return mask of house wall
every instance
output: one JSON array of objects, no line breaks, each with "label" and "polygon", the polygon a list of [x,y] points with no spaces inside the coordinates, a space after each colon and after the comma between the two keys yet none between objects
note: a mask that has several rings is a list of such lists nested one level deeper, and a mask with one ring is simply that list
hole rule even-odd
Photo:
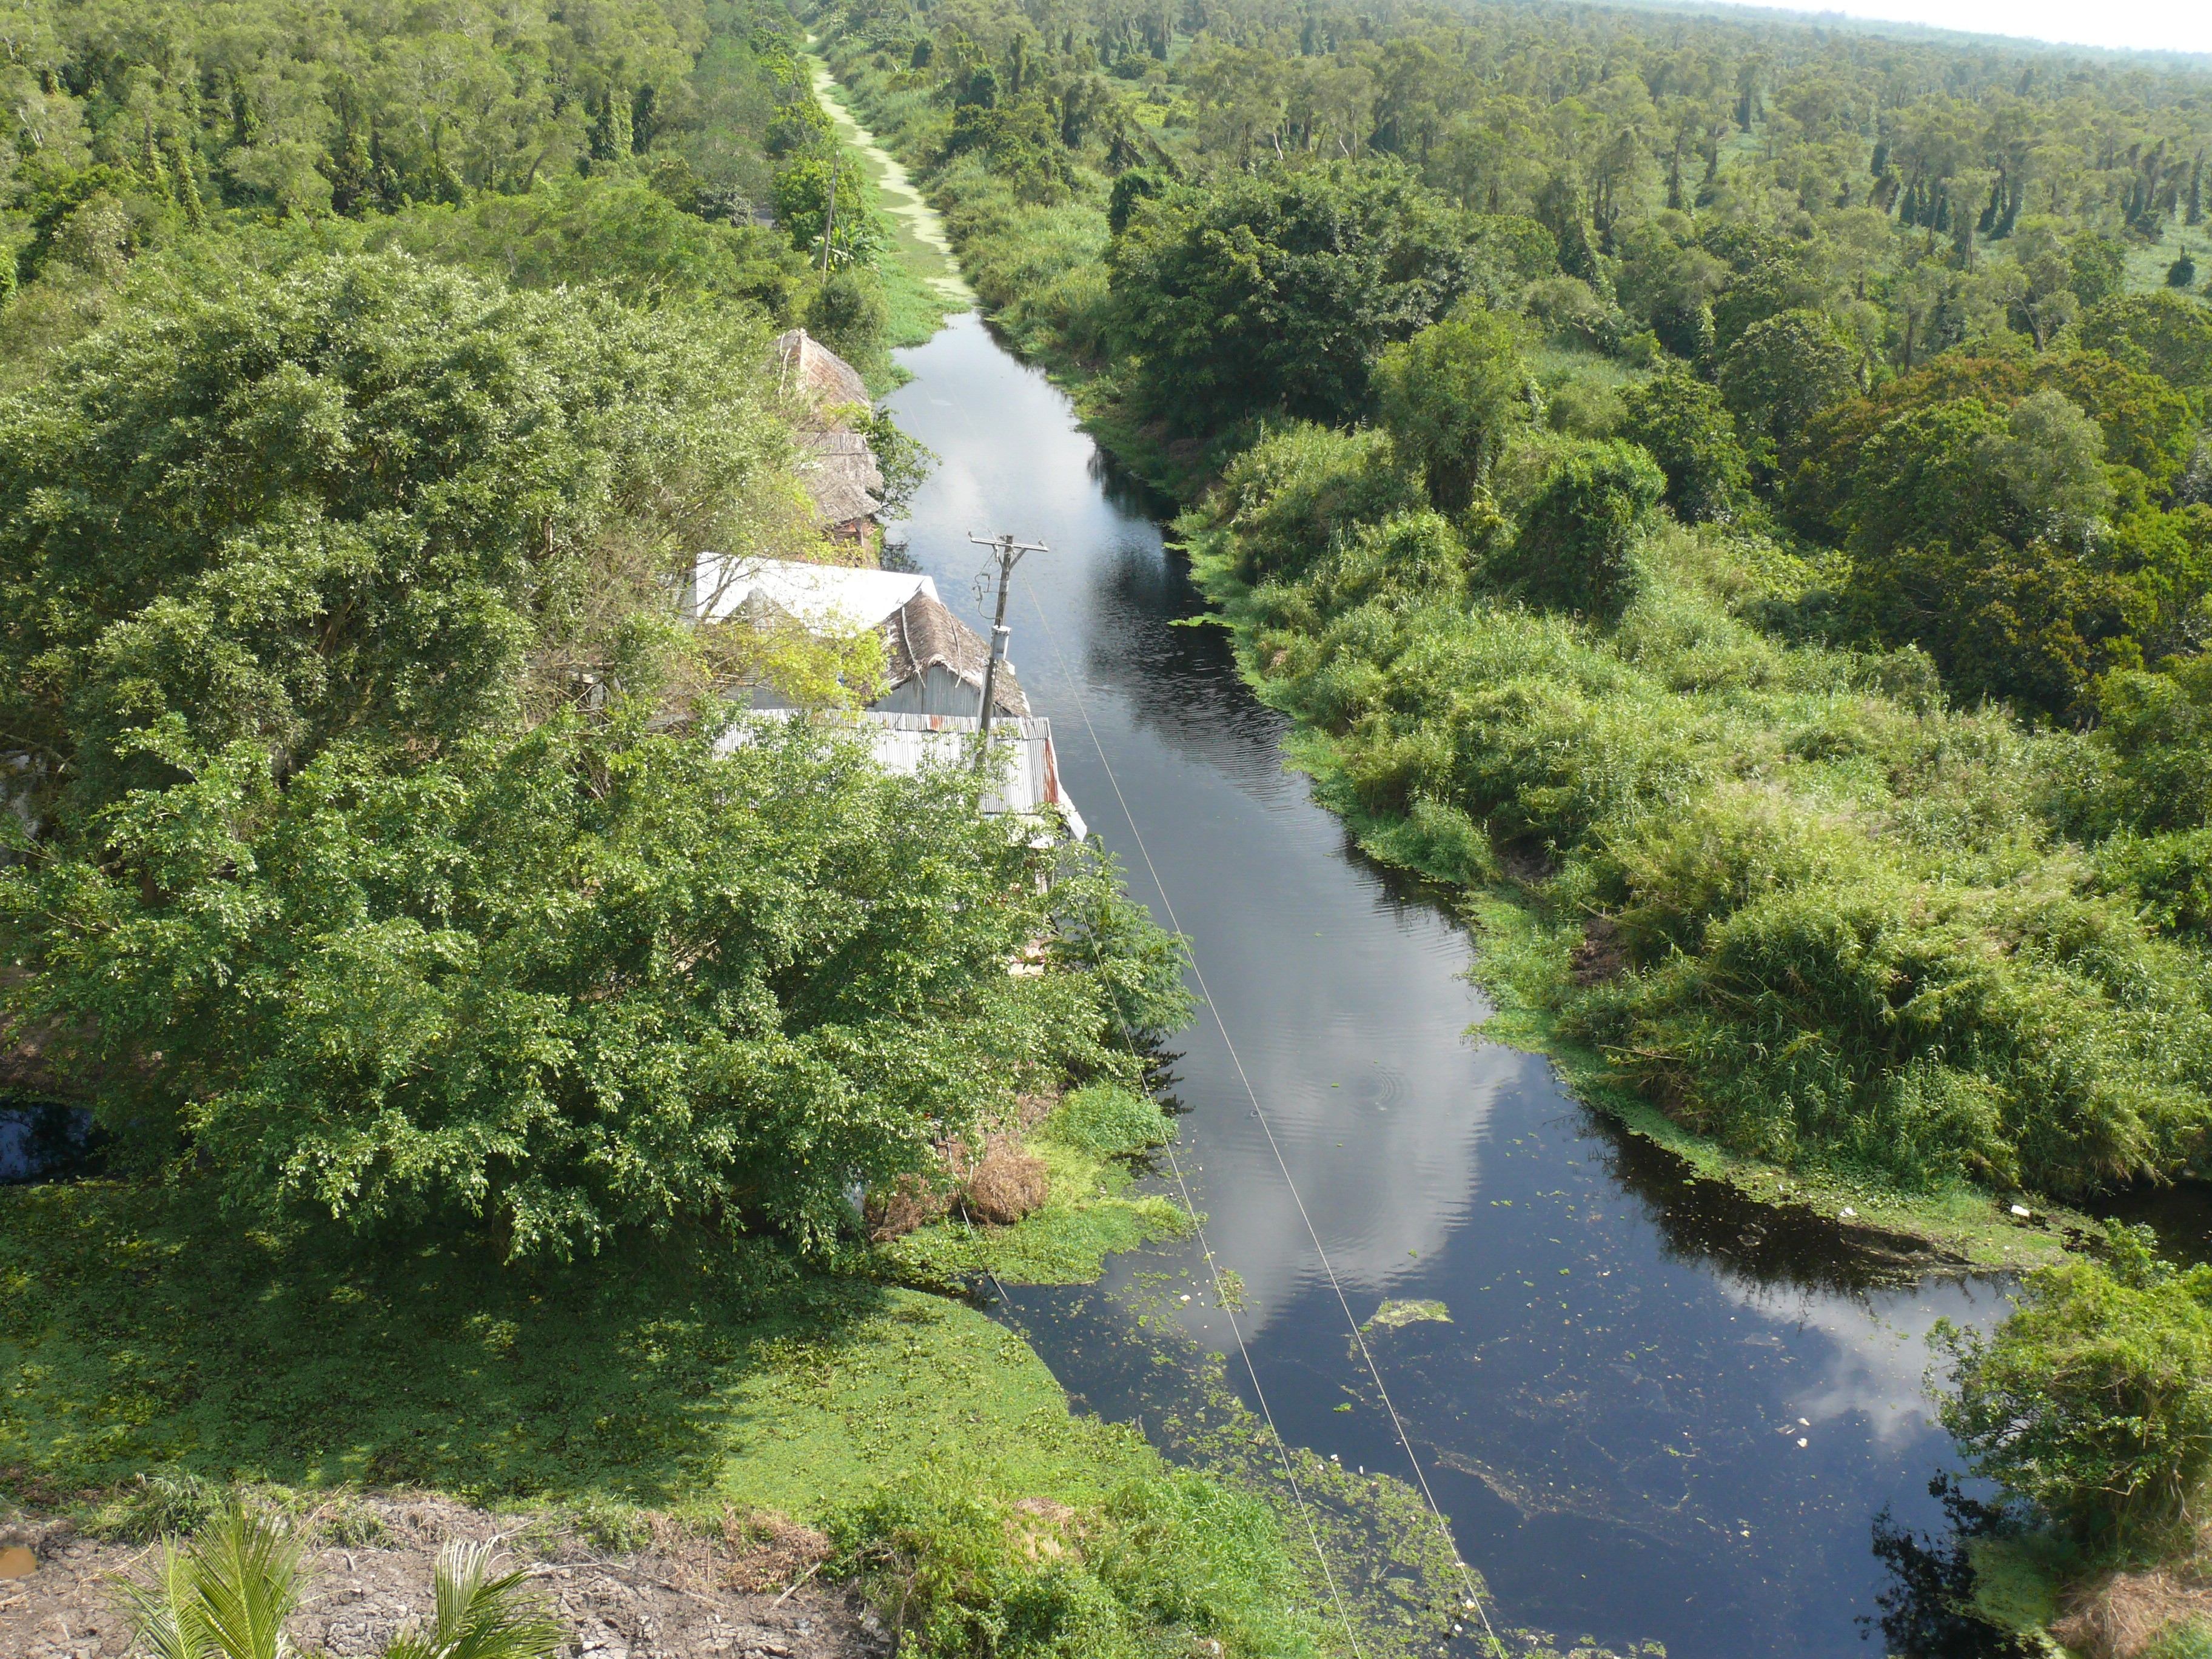
[{"label": "house wall", "polygon": [[871,710],[885,713],[975,717],[980,712],[981,688],[958,677],[942,665],[933,664],[922,673],[894,688],[887,696],[870,705]]}]

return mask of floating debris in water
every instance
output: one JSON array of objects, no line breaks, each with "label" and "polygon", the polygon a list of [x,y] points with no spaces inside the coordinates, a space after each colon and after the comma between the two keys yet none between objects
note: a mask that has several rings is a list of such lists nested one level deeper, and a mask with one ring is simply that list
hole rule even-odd
[{"label": "floating debris in water", "polygon": [[1434,1299],[1384,1300],[1373,1316],[1360,1328],[1363,1332],[1394,1328],[1425,1321],[1452,1323],[1445,1303]]}]

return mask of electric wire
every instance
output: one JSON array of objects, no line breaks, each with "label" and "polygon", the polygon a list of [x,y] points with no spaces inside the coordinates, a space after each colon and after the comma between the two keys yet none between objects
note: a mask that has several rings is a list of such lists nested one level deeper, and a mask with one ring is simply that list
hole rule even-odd
[{"label": "electric wire", "polygon": [[[1212,1016],[1319,1261],[1401,1445],[1407,1456],[1426,1505],[1461,1577],[1467,1604],[1477,1612],[1493,1653],[1503,1651],[1468,1566],[1452,1536],[1449,1522],[1437,1503],[1404,1426],[1314,1223],[1307,1209],[1219,1008],[1212,997],[1201,968],[1193,954],[1190,965],[1201,999]],[[1182,931],[1167,886],[1157,868],[1090,716],[1083,689],[1074,678],[1045,611],[1027,580],[1015,574],[1052,650],[1109,785],[1129,826],[1134,843],[1160,896],[1171,928],[1179,934]],[[1261,1388],[1248,1351],[1243,1355],[1256,1395]],[[1213,1267],[1210,1249],[1206,1253],[1210,1267]],[[1187,1189],[1184,1194],[1186,1207],[1190,1207]]]},{"label": "electric wire", "polygon": [[[1354,1659],[1364,1657],[1335,1574],[1329,1563],[1310,1504],[1292,1468],[1285,1442],[1277,1426],[1233,1307],[1223,1285],[1219,1267],[1170,1142],[1164,1147],[1186,1214],[1190,1217],[1213,1285],[1216,1306],[1227,1316],[1270,1440],[1280,1462],[1284,1476],[1297,1507]],[[1112,998],[1115,1025],[1133,1060],[1141,1066],[1142,1059],[1116,997]],[[987,1266],[985,1271],[1000,1296],[1011,1308],[1018,1305],[994,1272]]]}]

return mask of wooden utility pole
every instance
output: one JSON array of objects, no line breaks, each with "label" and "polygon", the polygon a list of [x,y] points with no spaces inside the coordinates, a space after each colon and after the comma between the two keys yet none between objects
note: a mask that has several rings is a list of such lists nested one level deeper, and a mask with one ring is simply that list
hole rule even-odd
[{"label": "wooden utility pole", "polygon": [[994,711],[995,680],[1011,633],[1004,621],[1013,568],[1026,552],[1050,550],[1042,544],[1019,544],[1010,532],[996,538],[982,538],[969,533],[970,543],[990,549],[998,568],[996,605],[988,656],[983,678],[979,720],[978,771],[982,770],[988,751],[988,738]]}]

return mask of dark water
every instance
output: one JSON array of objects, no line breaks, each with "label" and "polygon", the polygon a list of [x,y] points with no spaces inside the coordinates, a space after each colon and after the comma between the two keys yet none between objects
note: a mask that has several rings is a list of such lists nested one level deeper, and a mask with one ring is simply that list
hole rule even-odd
[{"label": "dark water", "polygon": [[[1926,1486],[1949,1449],[1923,1399],[1926,1331],[1938,1316],[1986,1325],[2004,1310],[2001,1285],[1950,1280],[1882,1287],[1820,1217],[1781,1218],[1685,1176],[1674,1159],[1611,1128],[1564,1093],[1543,1059],[1468,1038],[1484,1006],[1464,976],[1472,942],[1431,901],[1363,860],[1279,757],[1283,724],[1242,687],[1218,629],[1175,625],[1204,609],[1141,503],[1115,487],[1056,391],[1005,354],[971,316],[901,358],[917,377],[890,400],[901,422],[943,458],[912,513],[910,556],[965,615],[980,561],[965,536],[1012,532],[1053,548],[1024,562],[1010,620],[1022,684],[1054,726],[1063,773],[1081,810],[1161,918],[1171,902],[1356,1317],[1389,1298],[1437,1298],[1449,1313],[1376,1336],[1375,1356],[1465,1556],[1489,1577],[1504,1625],[1620,1644],[1656,1638],[1681,1656],[1868,1654],[1858,1625],[1886,1579],[1870,1549],[1870,1522],[1886,1504],[1910,1525],[1940,1523]],[[1407,1476],[1406,1461],[1351,1350],[1346,1322],[1219,1032],[1201,1015],[1176,1066],[1184,1161],[1215,1252],[1249,1286],[1251,1355],[1285,1436],[1346,1462]],[[1111,1296],[1020,1291],[1013,1315],[1068,1387],[1106,1417],[1135,1418],[1144,1402],[1120,1361],[1133,1316]],[[1167,1297],[1203,1346],[1230,1348],[1226,1319],[1203,1304],[1196,1246],[1119,1259],[1111,1283],[1174,1272],[1194,1298]]]},{"label": "dark water", "polygon": [[0,1092],[0,1185],[69,1179],[95,1172],[100,1165],[102,1140],[86,1109],[67,1104]]}]

